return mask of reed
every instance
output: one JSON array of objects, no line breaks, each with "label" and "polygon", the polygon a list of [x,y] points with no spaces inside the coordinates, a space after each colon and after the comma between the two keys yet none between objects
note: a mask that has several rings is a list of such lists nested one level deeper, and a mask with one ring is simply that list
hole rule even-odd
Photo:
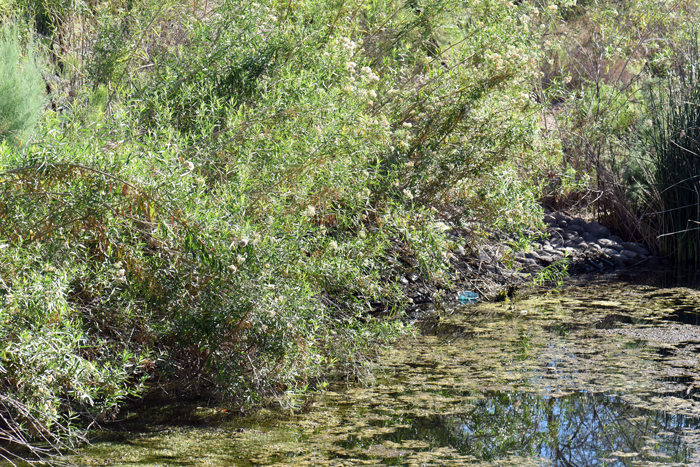
[{"label": "reed", "polygon": [[700,56],[697,37],[686,53],[683,61],[674,73],[655,86],[648,89],[649,104],[652,123],[651,142],[655,172],[653,181],[657,189],[661,230],[659,239],[661,250],[678,262],[691,262],[700,263]]}]

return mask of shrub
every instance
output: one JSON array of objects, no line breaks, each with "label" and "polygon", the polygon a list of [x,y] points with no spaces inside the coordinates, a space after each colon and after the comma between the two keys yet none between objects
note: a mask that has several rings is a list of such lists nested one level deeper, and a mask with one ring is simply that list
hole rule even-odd
[{"label": "shrub", "polygon": [[[3,25],[0,31],[0,140],[7,140],[13,144],[19,144],[28,137],[38,121],[43,100],[44,85],[31,37],[17,25]],[[23,34],[25,43],[23,47],[22,38]]]}]

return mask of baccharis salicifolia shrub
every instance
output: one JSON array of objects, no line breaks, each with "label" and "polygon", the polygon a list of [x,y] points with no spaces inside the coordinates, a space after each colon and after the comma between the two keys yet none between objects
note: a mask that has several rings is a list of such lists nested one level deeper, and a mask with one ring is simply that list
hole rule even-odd
[{"label": "baccharis salicifolia shrub", "polygon": [[[13,151],[4,164],[2,214],[8,221],[0,232],[10,251],[30,250],[65,278],[67,303],[87,336],[107,342],[106,348],[151,357],[154,363],[128,363],[150,373],[168,393],[186,395],[217,394],[242,405],[306,390],[333,368],[360,375],[372,347],[404,331],[400,320],[391,320],[406,304],[400,277],[415,272],[438,285],[450,285],[450,224],[463,219],[513,227],[535,223],[541,217],[528,176],[535,176],[549,146],[538,139],[538,107],[532,96],[540,56],[535,17],[549,13],[530,3],[435,0],[418,4],[302,1],[295,5],[228,0],[203,11],[190,4],[134,7],[113,20],[128,27],[97,32],[94,62],[86,65],[101,97],[108,89],[108,115],[90,123],[91,102],[97,101],[86,86],[67,115],[45,118],[41,141],[24,151]],[[96,24],[110,23],[106,9]],[[102,62],[115,65],[99,74]]]}]

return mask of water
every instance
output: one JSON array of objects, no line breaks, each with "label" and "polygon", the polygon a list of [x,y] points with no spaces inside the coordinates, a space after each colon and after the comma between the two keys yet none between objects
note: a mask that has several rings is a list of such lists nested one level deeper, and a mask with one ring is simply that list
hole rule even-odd
[{"label": "water", "polygon": [[441,312],[439,320],[427,321],[420,336],[407,338],[381,356],[375,383],[367,386],[337,385],[325,394],[307,402],[308,410],[291,416],[268,408],[249,418],[231,417],[221,410],[182,406],[165,418],[151,411],[151,423],[121,424],[127,431],[109,433],[71,460],[82,465],[309,465],[371,465],[598,466],[700,465],[700,327],[700,295],[695,288],[668,288],[669,279],[656,277],[654,283],[639,277],[628,277],[626,282],[600,280],[571,285],[560,294],[543,295],[515,302],[461,306]]}]

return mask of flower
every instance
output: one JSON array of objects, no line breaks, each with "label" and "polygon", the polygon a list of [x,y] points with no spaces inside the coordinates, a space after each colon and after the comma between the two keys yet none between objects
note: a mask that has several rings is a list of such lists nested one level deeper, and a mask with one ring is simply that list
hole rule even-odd
[{"label": "flower", "polygon": [[554,11],[558,10],[558,6],[555,4],[551,4],[553,5],[549,5],[548,8],[549,10]]},{"label": "flower", "polygon": [[228,266],[228,269],[232,272],[230,273],[235,273],[237,271],[237,267],[234,265],[232,264]]},{"label": "flower", "polygon": [[187,160],[188,161],[184,161],[184,164],[187,169],[191,171],[194,170],[195,166],[194,165],[191,161]]}]

